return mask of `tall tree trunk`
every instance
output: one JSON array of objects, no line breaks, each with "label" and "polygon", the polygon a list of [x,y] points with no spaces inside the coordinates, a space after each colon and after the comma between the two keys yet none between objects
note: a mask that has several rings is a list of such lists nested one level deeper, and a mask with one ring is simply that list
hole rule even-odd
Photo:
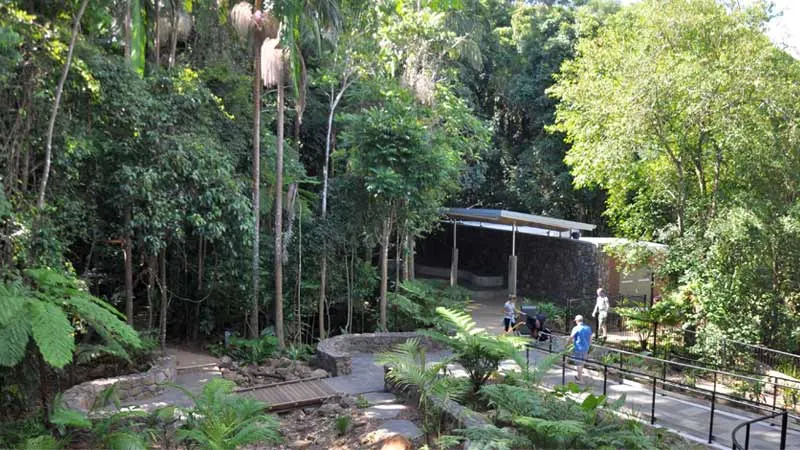
[{"label": "tall tree trunk", "polygon": [[124,60],[126,64],[130,64],[131,60],[132,42],[132,0],[125,0],[124,34]]},{"label": "tall tree trunk", "polygon": [[[202,295],[204,283],[205,260],[206,250],[206,240],[201,236],[198,243],[198,254],[197,277],[197,291],[198,299]],[[201,300],[194,304],[194,318],[192,326],[192,341],[195,342],[199,339],[199,333],[201,314]]]},{"label": "tall tree trunk", "polygon": [[283,177],[284,117],[285,119],[283,75],[282,70],[278,70],[277,97],[277,130],[275,187],[276,191],[275,196],[274,215],[275,248],[274,255],[275,297],[275,329],[279,347],[284,349],[285,345],[283,322],[283,294],[282,271],[283,261],[281,249],[283,248],[282,241]]},{"label": "tall tree trunk", "polygon": [[302,329],[301,314],[301,297],[303,260],[302,233],[302,207],[299,208],[298,231],[299,235],[298,244],[298,263],[296,289],[296,333],[294,341],[296,344],[301,342]]},{"label": "tall tree trunk", "polygon": [[157,266],[157,255],[149,255],[147,259],[148,271],[147,300],[148,298],[148,322],[147,331],[152,331],[154,324],[154,316],[153,312],[154,306],[156,280]]},{"label": "tall tree trunk", "polygon": [[390,215],[384,221],[380,244],[381,248],[381,255],[380,259],[381,269],[380,300],[379,310],[380,308],[380,318],[379,327],[380,331],[387,331],[387,304],[388,282],[388,251],[390,243],[391,227],[392,223]]},{"label": "tall tree trunk", "polygon": [[[252,191],[254,237],[252,259],[252,284],[253,288],[249,322],[249,336],[256,339],[260,334],[259,321],[259,302],[260,243],[260,136],[261,114],[261,45],[254,45],[254,66],[253,95],[254,101],[253,124],[253,149],[252,160],[253,184]],[[256,8],[260,8],[260,1],[256,1]]]},{"label": "tall tree trunk", "polygon": [[80,28],[80,22],[87,6],[89,0],[82,0],[79,10],[76,16],[72,30],[67,56],[60,79],[57,86],[54,103],[51,111],[46,138],[44,166],[37,203],[37,208],[42,209],[45,203],[45,197],[52,157],[52,143],[56,118],[62,95],[65,82],[69,72],[75,45]]},{"label": "tall tree trunk", "polygon": [[170,50],[168,62],[168,66],[171,70],[174,67],[176,55],[177,41],[178,37],[179,11],[179,2],[173,0],[172,5],[171,12],[170,45]]},{"label": "tall tree trunk", "polygon": [[399,288],[401,272],[401,233],[400,228],[398,225],[395,235],[395,277],[394,292],[398,292]]},{"label": "tall tree trunk", "polygon": [[156,68],[160,67],[160,47],[161,43],[160,38],[160,8],[161,10],[160,0],[155,0],[155,27],[154,50],[154,60]]},{"label": "tall tree trunk", "polygon": [[347,318],[345,328],[346,333],[351,333],[351,325],[352,317],[351,313],[352,297],[351,277],[350,270],[349,255],[349,251],[345,243],[344,254],[344,264],[346,279],[345,277],[346,287],[347,309]]},{"label": "tall tree trunk", "polygon": [[166,347],[167,317],[168,307],[167,279],[166,278],[166,247],[160,251],[159,264],[160,276],[159,287],[161,295],[160,310],[160,323],[159,332],[160,346],[163,352]]},{"label": "tall tree trunk", "polygon": [[125,229],[124,246],[124,266],[125,288],[125,308],[127,321],[128,325],[133,326],[133,265],[132,256],[133,247],[132,243],[131,218],[131,213],[130,208],[127,208],[124,214],[124,225]]},{"label": "tall tree trunk", "polygon": [[403,235],[402,249],[403,251],[402,267],[403,269],[402,274],[402,278],[404,282],[410,281],[410,257],[409,259],[410,251],[410,241],[409,236],[406,231]]},{"label": "tall tree trunk", "polygon": [[410,239],[410,249],[408,258],[409,260],[409,276],[410,280],[415,280],[415,238],[412,236]]},{"label": "tall tree trunk", "polygon": [[[328,116],[326,137],[325,156],[323,167],[323,185],[321,213],[323,224],[327,222],[327,200],[329,176],[329,165],[332,142],[332,136],[333,120],[336,109],[348,85],[347,83],[335,96],[331,90],[330,97],[331,101]],[[320,285],[320,292],[318,304],[318,312],[321,319],[319,325],[320,340],[324,338],[325,326],[322,320],[326,299],[327,277],[327,245],[324,241],[321,266]]]}]

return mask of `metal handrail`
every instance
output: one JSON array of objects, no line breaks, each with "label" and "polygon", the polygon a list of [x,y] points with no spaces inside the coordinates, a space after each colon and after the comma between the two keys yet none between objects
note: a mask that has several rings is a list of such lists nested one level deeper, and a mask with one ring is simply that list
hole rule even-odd
[{"label": "metal handrail", "polygon": [[[673,365],[702,371],[714,375],[714,389],[710,390],[694,386],[694,387],[668,380],[664,377],[634,370],[622,368],[622,357],[619,366],[611,365],[601,361],[587,359],[583,361],[598,365],[607,366],[613,370],[619,371],[646,378],[657,377],[661,382],[663,387],[666,384],[680,387],[685,390],[700,393],[712,398],[720,397],[728,401],[758,409],[775,411],[776,407],[775,401],[771,407],[767,404],[735,396],[728,393],[718,392],[716,388],[716,379],[718,375],[724,375],[740,379],[755,381],[760,383],[764,380],[725,371],[716,370],[652,357],[610,347],[593,344],[593,346],[613,352],[650,360],[663,365]],[[527,348],[533,348],[546,351],[550,353],[560,353],[552,349],[552,342],[556,339],[568,340],[566,336],[555,335],[551,333],[543,333],[548,336],[551,343],[549,350],[532,343],[525,344]],[[800,421],[800,415],[788,414],[795,421]],[[781,388],[794,388],[794,387],[772,383]]]},{"label": "metal handrail", "polygon": [[[763,382],[765,378],[758,378],[751,376],[728,371],[678,362],[641,354],[606,346],[599,344],[592,344],[594,347],[604,349],[612,352],[624,354],[665,363],[676,366],[679,366],[696,370],[709,371],[737,378],[745,379],[757,382]],[[770,375],[761,376],[770,379],[785,381],[794,385],[781,385],[781,387],[792,388],[796,388],[800,385],[800,381],[782,377]],[[557,335],[550,333],[551,338],[568,339],[567,336]]]},{"label": "metal handrail", "polygon": [[[716,401],[718,396],[733,402],[747,405],[762,410],[766,410],[770,408],[757,404],[752,404],[748,401],[734,398],[727,394],[716,391],[716,383],[717,372],[714,373],[714,391],[689,386],[650,374],[644,373],[599,361],[586,358],[580,358],[570,357],[570,359],[583,361],[585,363],[603,368],[603,396],[607,393],[608,374],[609,370],[623,374],[627,374],[652,380],[652,399],[650,419],[650,423],[654,424],[656,420],[655,412],[657,385],[660,381],[663,390],[665,385],[678,387],[686,391],[711,393],[711,404],[709,426],[708,442],[713,443],[713,429]],[[781,434],[781,443],[780,450],[785,449],[789,413],[785,408],[782,412],[773,414],[740,424],[732,430],[733,450],[749,450],[749,444],[750,424],[761,421],[765,421],[782,415]],[[526,351],[526,358],[529,366],[529,353],[530,349],[545,351],[549,353],[560,353],[562,357],[562,385],[566,385],[566,365],[567,353],[552,350],[553,334],[545,333],[551,337],[549,349],[540,347],[529,343],[525,345]],[[736,432],[743,427],[747,427],[747,436],[744,448],[736,440]],[[660,360],[666,362],[670,361]]]},{"label": "metal handrail", "polygon": [[[782,416],[781,436],[780,440],[779,449],[784,450],[786,447],[786,441],[788,412],[785,410],[781,412],[750,420],[737,425],[731,432],[732,446],[732,450],[749,450],[750,436],[750,429],[752,424],[773,419],[779,416]],[[739,442],[736,435],[739,430],[744,427],[746,429],[744,446]]]}]

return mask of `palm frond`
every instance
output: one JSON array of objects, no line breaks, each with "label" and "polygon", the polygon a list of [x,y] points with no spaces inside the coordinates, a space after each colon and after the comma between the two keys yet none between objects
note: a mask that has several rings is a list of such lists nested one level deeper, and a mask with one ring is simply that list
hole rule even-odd
[{"label": "palm frond", "polygon": [[253,24],[252,20],[253,8],[249,2],[245,1],[241,1],[233,7],[230,13],[230,21],[240,38],[246,39],[249,34]]}]

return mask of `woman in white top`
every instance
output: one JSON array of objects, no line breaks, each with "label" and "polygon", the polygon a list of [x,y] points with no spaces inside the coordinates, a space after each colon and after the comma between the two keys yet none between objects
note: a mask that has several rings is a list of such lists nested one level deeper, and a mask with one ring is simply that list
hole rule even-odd
[{"label": "woman in white top", "polygon": [[503,308],[504,312],[504,320],[503,318],[504,325],[504,329],[506,333],[513,328],[515,322],[516,314],[516,310],[515,303],[516,299],[515,296],[509,296],[509,299],[505,303]]},{"label": "woman in white top", "polygon": [[603,288],[598,288],[597,293],[596,304],[591,317],[598,317],[598,327],[602,333],[601,339],[605,340],[607,336],[607,328],[606,324],[607,314],[610,306],[609,304],[609,300]]}]

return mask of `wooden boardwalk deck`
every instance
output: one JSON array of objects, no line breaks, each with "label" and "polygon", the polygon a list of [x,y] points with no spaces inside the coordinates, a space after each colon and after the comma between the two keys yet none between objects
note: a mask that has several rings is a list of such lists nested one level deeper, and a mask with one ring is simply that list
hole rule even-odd
[{"label": "wooden boardwalk deck", "polygon": [[235,390],[241,395],[245,395],[267,403],[270,411],[280,411],[309,405],[322,403],[338,394],[320,378],[309,378],[299,380],[242,388]]}]

